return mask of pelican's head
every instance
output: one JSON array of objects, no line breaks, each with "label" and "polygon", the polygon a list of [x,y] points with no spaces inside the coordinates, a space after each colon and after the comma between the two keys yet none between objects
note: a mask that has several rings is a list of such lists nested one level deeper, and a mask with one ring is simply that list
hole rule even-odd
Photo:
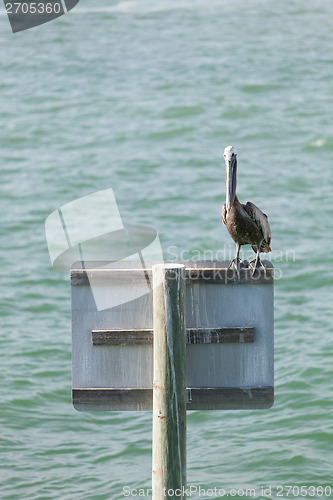
[{"label": "pelican's head", "polygon": [[237,158],[237,152],[233,146],[227,146],[224,150],[224,158],[227,166],[227,163],[234,159],[236,160]]},{"label": "pelican's head", "polygon": [[226,203],[227,215],[228,215],[233,204],[236,196],[236,181],[237,159],[237,152],[233,146],[229,146],[224,149],[224,156],[226,167]]}]

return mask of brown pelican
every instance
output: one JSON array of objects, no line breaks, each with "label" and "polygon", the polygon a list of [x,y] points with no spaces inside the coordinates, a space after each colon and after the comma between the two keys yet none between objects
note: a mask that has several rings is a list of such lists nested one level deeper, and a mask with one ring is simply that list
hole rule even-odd
[{"label": "brown pelican", "polygon": [[237,151],[231,146],[227,146],[224,151],[224,156],[226,167],[226,202],[223,206],[222,211],[222,220],[232,238],[235,242],[237,246],[235,259],[232,260],[229,267],[234,266],[238,275],[241,262],[239,257],[240,247],[243,245],[250,244],[254,252],[256,252],[256,259],[249,263],[253,269],[252,276],[261,265],[265,271],[265,268],[259,257],[260,252],[270,252],[271,232],[267,216],[255,205],[249,201],[245,205],[240,203],[236,195]]}]

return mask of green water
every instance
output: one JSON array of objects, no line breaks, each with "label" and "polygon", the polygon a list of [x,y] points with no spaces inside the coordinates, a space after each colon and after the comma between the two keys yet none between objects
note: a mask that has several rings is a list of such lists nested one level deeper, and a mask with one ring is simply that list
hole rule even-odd
[{"label": "green water", "polygon": [[[333,486],[332,361],[332,278],[333,62],[333,12],[331,2],[316,0],[306,5],[296,1],[161,1],[115,2],[82,0],[72,13],[35,29],[12,35],[6,16],[0,15],[1,78],[0,82],[1,242],[1,457],[0,499],[118,500],[124,498],[123,487],[149,488],[151,484],[151,413],[77,413],[71,406],[71,339],[69,279],[51,268],[44,233],[45,217],[63,204],[105,188],[113,188],[124,223],[153,226],[158,230],[166,259],[177,256],[208,258],[233,256],[235,248],[219,217],[226,193],[222,149],[231,143],[238,151],[238,195],[242,203],[251,200],[269,215],[272,232],[272,260],[276,270],[275,303],[275,372],[276,398],[274,408],[264,411],[193,412],[188,414],[188,484],[206,489],[255,488],[255,498],[263,498],[261,487],[273,487],[265,498],[280,498],[278,485],[307,486],[308,490],[283,490],[281,498],[321,498],[321,490],[309,490],[309,486]],[[192,498],[211,498],[206,494],[193,493]],[[232,498],[245,498],[241,491]],[[245,247],[243,257],[252,255]]]}]

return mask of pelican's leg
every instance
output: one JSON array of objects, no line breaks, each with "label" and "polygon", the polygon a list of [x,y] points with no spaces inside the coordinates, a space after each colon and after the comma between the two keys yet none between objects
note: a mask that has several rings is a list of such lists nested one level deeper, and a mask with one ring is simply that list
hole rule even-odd
[{"label": "pelican's leg", "polygon": [[260,244],[257,245],[257,250],[256,259],[251,261],[250,263],[249,263],[253,270],[252,271],[251,276],[255,276],[254,275],[257,269],[259,270],[261,266],[263,269],[266,277],[266,269],[263,263],[260,258]]},{"label": "pelican's leg", "polygon": [[241,259],[239,258],[240,248],[242,246],[237,243],[236,246],[236,255],[234,259],[230,261],[228,268],[229,269],[234,266],[238,276],[239,276],[240,270]]}]

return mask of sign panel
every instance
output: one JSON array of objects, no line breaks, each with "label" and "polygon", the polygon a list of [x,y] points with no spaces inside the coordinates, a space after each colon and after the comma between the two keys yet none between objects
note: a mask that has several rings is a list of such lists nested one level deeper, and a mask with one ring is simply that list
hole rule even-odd
[{"label": "sign panel", "polygon": [[[274,366],[273,267],[270,262],[264,260],[265,270],[251,277],[251,269],[242,269],[239,276],[233,269],[228,269],[229,262],[213,261],[182,262],[186,267],[186,316],[187,338],[186,367],[187,409],[259,409],[272,407],[274,400]],[[124,261],[112,264],[86,263],[84,270],[79,262],[72,267],[71,274],[72,304],[72,359],[73,405],[78,410],[152,410],[153,358],[153,302],[151,265]],[[96,297],[104,297],[106,303],[113,306],[101,309],[96,304]]]}]

